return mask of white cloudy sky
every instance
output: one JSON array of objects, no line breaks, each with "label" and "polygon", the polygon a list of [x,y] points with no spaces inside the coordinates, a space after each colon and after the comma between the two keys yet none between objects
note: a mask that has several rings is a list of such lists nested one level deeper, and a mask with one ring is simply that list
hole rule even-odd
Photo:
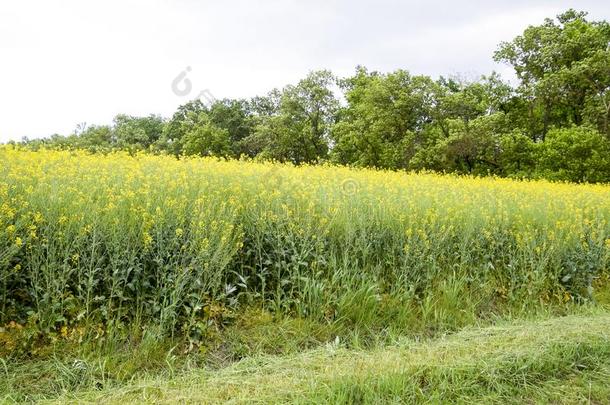
[{"label": "white cloudy sky", "polygon": [[188,78],[193,87],[190,99],[206,88],[217,97],[249,97],[296,81],[312,69],[327,68],[340,75],[349,75],[359,63],[375,70],[388,71],[399,68],[435,76],[461,73],[471,76],[497,70],[508,78],[511,70],[492,61],[492,53],[500,41],[511,39],[530,24],[538,24],[570,7],[589,11],[591,19],[610,19],[610,4],[606,0],[592,1],[530,0],[474,1],[308,0],[228,0],[222,1],[168,0],[109,0],[103,1],[51,0],[23,0],[0,2],[0,141],[71,132],[78,123],[108,124],[117,113],[140,115],[155,113],[168,116],[190,97],[178,97],[171,89],[172,80],[189,66]]}]

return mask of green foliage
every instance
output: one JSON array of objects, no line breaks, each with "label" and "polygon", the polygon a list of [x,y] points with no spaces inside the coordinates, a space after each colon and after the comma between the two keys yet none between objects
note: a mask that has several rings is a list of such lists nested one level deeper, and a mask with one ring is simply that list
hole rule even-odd
[{"label": "green foliage", "polygon": [[312,72],[295,86],[287,86],[281,92],[277,91],[271,92],[266,98],[259,98],[254,101],[259,112],[253,134],[244,140],[248,150],[253,150],[262,158],[299,164],[315,162],[327,156],[330,126],[333,122],[338,103],[331,89],[336,78],[328,71]]},{"label": "green foliage", "polygon": [[339,163],[382,168],[406,168],[413,150],[413,140],[415,133],[423,128],[424,124],[430,120],[430,111],[433,102],[432,93],[435,84],[426,76],[411,76],[408,72],[401,70],[386,75],[375,72],[369,72],[363,68],[358,68],[355,76],[343,81],[342,86],[346,91],[347,107],[340,112],[340,120],[333,129],[334,148],[332,153],[335,161]]},{"label": "green foliage", "polygon": [[427,149],[423,148],[413,157],[412,168],[424,168],[482,175],[489,174],[502,174],[501,157],[503,152],[501,148],[502,140],[505,136],[502,132],[506,122],[506,116],[502,112],[489,115],[481,115],[471,120],[466,121],[461,119],[449,119],[444,122],[446,136],[441,135],[433,148]]},{"label": "green foliage", "polygon": [[610,142],[595,130],[584,127],[573,127],[575,128],[555,129],[550,131],[544,143],[538,144],[539,154],[539,168],[540,174],[548,178],[578,182],[601,182],[610,180]]},{"label": "green foliage", "polygon": [[207,109],[200,100],[194,100],[182,105],[181,105],[164,127],[162,135],[156,145],[157,149],[166,151],[177,156],[183,154],[184,140],[186,132],[193,129],[195,125],[194,119],[202,118],[203,121],[202,115],[206,113]]},{"label": "green foliage", "polygon": [[186,155],[209,156],[225,157],[231,154],[229,131],[218,127],[212,123],[207,113],[201,112],[199,113],[193,113],[189,120],[183,123],[182,129],[184,133],[181,140],[182,146],[182,153]]},{"label": "green foliage", "polygon": [[121,114],[116,116],[114,120],[113,133],[114,140],[118,149],[133,150],[147,150],[152,145],[160,139],[164,126],[164,121],[161,117],[152,115],[148,117],[134,117]]},{"label": "green foliage", "polygon": [[209,111],[209,120],[217,129],[227,131],[228,137],[227,144],[230,149],[225,156],[239,157],[243,155],[254,157],[255,155],[249,150],[245,144],[245,139],[249,137],[254,131],[254,122],[251,103],[245,100],[234,100],[224,99],[212,104]]},{"label": "green foliage", "polygon": [[501,154],[499,158],[500,162],[500,166],[506,175],[519,178],[527,178],[532,176],[536,168],[536,164],[538,159],[537,152],[537,144],[526,135],[518,131],[514,131],[502,137],[500,146]]},{"label": "green foliage", "polygon": [[533,138],[543,138],[552,127],[578,125],[588,122],[596,125],[602,133],[610,136],[608,125],[610,88],[610,73],[608,69],[610,57],[610,25],[607,21],[593,22],[586,20],[586,12],[578,12],[571,9],[557,16],[557,22],[547,18],[542,26],[529,26],[523,33],[512,41],[502,43],[495,54],[495,60],[512,64],[521,83],[518,91],[523,97],[531,118],[527,129]]}]

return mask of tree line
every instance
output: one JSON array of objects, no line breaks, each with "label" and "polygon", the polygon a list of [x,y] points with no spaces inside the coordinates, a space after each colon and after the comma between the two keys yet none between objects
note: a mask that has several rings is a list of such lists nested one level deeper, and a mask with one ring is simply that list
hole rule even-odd
[{"label": "tree line", "polygon": [[312,72],[297,83],[250,99],[223,99],[208,105],[197,99],[184,104],[168,119],[155,115],[144,117],[118,115],[111,126],[84,126],[68,136],[54,135],[46,139],[22,141],[30,147],[79,148],[102,152],[118,149],[184,155],[269,159],[297,164],[333,163],[387,169],[428,170],[484,175],[594,182],[610,182],[610,25],[607,21],[590,21],[585,13],[571,9],[537,26],[530,26],[510,42],[500,43],[493,60],[512,65],[519,83],[513,87],[495,73],[473,80],[442,77],[436,80],[424,75],[413,75],[404,69],[382,74],[359,66],[351,77],[339,78],[326,70]]}]

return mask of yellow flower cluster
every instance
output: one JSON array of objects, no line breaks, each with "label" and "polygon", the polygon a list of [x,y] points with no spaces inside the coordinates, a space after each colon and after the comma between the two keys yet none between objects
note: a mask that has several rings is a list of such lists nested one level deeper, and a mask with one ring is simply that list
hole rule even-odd
[{"label": "yellow flower cluster", "polygon": [[[325,232],[341,221],[354,222],[354,215],[367,216],[370,221],[389,221],[401,228],[403,234],[422,239],[431,239],[430,230],[438,225],[465,232],[475,230],[490,239],[499,227],[512,228],[523,246],[538,244],[541,233],[551,240],[582,239],[593,235],[607,246],[610,212],[610,187],[603,185],[578,185],[537,181],[517,181],[495,178],[480,178],[363,170],[323,166],[292,167],[287,165],[193,158],[177,160],[171,157],[143,155],[132,157],[120,152],[102,156],[78,152],[44,151],[40,152],[22,151],[4,147],[0,151],[4,176],[0,180],[0,219],[5,237],[10,237],[17,246],[38,237],[40,225],[52,222],[61,230],[78,225],[83,234],[90,234],[95,221],[108,220],[123,230],[138,225],[143,243],[150,244],[156,237],[153,231],[155,223],[170,219],[178,224],[188,220],[201,228],[227,227],[233,221],[220,213],[249,213],[260,221],[280,221],[286,218],[298,218],[298,232],[307,232],[307,227]],[[173,231],[178,238],[183,235],[184,229],[178,226]],[[195,230],[189,236],[202,232]]]},{"label": "yellow flower cluster", "polygon": [[537,270],[563,272],[571,259],[577,266],[588,260],[591,268],[607,270],[610,250],[610,185],[580,185],[542,181],[517,181],[492,177],[482,178],[435,174],[379,171],[322,165],[294,167],[288,164],[225,161],[209,158],[180,158],[139,154],[114,153],[94,155],[78,151],[30,151],[0,146],[0,257],[7,273],[15,274],[16,264],[23,270],[55,259],[57,268],[93,271],[102,264],[114,268],[128,268],[147,254],[148,263],[165,263],[183,271],[201,271],[209,285],[220,285],[224,279],[219,275],[232,265],[265,270],[274,261],[292,269],[344,266],[387,269],[374,274],[393,280],[421,269],[504,269],[508,272]]}]

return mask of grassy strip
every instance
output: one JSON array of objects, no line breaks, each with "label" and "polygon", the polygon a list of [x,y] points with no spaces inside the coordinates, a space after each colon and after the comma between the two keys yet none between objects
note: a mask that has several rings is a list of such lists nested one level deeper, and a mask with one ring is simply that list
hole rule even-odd
[{"label": "grassy strip", "polygon": [[394,346],[365,351],[347,350],[339,343],[296,355],[251,358],[217,371],[201,369],[170,378],[166,376],[143,378],[122,386],[68,393],[54,400],[61,403],[124,403],[143,402],[166,403],[180,402],[207,403],[231,402],[236,403],[392,403],[433,402],[536,403],[540,402],[573,403],[583,402],[604,403],[610,396],[610,313],[585,316],[570,316],[538,322],[529,321],[484,328],[468,328],[454,335],[426,342],[407,341]]}]

